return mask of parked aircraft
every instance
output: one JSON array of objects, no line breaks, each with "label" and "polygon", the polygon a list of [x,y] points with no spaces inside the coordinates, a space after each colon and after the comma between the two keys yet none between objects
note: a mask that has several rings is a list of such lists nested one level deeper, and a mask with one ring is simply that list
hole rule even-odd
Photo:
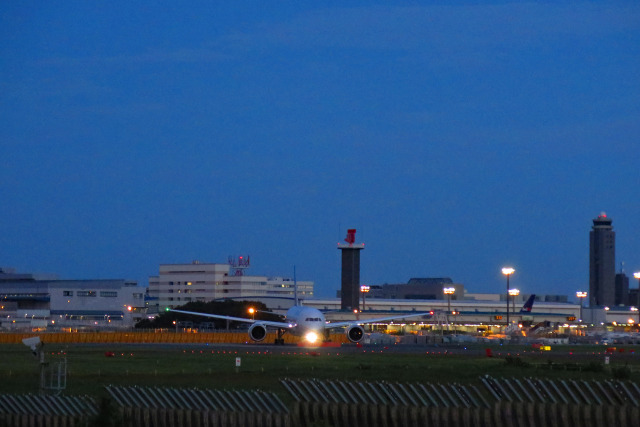
[{"label": "parked aircraft", "polygon": [[532,309],[535,299],[536,294],[532,294],[528,299],[523,306],[520,311],[520,314],[525,313],[529,313],[533,310]]},{"label": "parked aircraft", "polygon": [[[507,326],[504,331],[504,335],[521,335],[519,334],[525,335],[525,331],[522,330],[522,326],[518,323],[514,323]],[[531,313],[532,309],[535,299],[536,294],[532,294],[524,304],[519,312],[520,315]]]}]

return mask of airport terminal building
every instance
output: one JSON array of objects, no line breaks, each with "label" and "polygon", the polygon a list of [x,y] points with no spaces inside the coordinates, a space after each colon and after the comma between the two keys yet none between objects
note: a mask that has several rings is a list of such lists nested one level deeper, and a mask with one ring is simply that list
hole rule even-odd
[{"label": "airport terminal building", "polygon": [[145,289],[135,282],[121,279],[95,280],[60,280],[52,276],[16,273],[14,269],[0,268],[0,328],[4,330],[85,329],[123,329],[130,328],[145,316]]}]

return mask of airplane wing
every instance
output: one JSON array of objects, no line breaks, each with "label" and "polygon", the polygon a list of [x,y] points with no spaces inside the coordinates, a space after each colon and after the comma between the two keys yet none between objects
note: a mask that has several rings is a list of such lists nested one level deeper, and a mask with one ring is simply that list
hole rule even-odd
[{"label": "airplane wing", "polygon": [[169,311],[185,314],[214,318],[227,320],[248,323],[258,323],[263,325],[268,326],[279,328],[288,329],[292,328],[296,325],[290,323],[270,321],[258,320],[228,316],[205,313],[169,309]]},{"label": "airplane wing", "polygon": [[392,316],[388,317],[378,318],[363,320],[357,320],[345,322],[341,322],[329,323],[326,326],[327,329],[343,327],[358,324],[366,324],[387,321],[391,320],[402,319],[421,316],[432,315],[428,312],[424,313],[415,313],[406,315]]}]

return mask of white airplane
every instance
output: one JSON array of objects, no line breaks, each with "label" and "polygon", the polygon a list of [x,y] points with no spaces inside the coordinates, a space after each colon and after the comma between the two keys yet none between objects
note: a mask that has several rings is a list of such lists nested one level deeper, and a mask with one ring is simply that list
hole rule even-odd
[{"label": "white airplane", "polygon": [[364,338],[364,329],[361,325],[406,318],[430,315],[428,312],[371,319],[364,321],[357,320],[344,322],[328,323],[321,311],[315,308],[302,306],[298,301],[296,288],[294,295],[295,305],[287,311],[283,322],[273,321],[257,320],[220,315],[179,310],[167,309],[173,312],[214,318],[247,323],[251,323],[248,332],[250,339],[257,342],[264,340],[267,333],[267,327],[277,328],[277,336],[275,344],[284,344],[283,334],[288,332],[296,336],[303,336],[307,342],[314,343],[321,337],[326,337],[330,329],[346,327],[346,336],[351,342],[358,343]]}]

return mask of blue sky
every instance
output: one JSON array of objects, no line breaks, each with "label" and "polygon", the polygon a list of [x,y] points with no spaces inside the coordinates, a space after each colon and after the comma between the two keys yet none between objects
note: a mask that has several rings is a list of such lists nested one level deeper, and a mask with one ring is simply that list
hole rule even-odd
[{"label": "blue sky", "polygon": [[299,279],[314,280],[318,296],[334,296],[340,281],[340,255],[336,245],[352,227],[366,247],[362,255],[361,282],[373,284],[406,282],[409,278],[447,276],[474,292],[501,292],[505,286],[500,267],[514,265],[513,284],[524,292],[573,294],[588,287],[588,235],[593,217],[606,210],[617,233],[617,259],[629,273],[640,269],[640,4],[636,2],[405,2],[397,6],[374,2],[192,2],[188,9],[173,2],[82,2],[55,4],[2,2],[0,15],[0,264],[24,271],[54,273],[64,278],[132,278],[145,285],[160,263],[225,262],[229,255],[251,255],[251,273],[290,276],[295,264]]}]

